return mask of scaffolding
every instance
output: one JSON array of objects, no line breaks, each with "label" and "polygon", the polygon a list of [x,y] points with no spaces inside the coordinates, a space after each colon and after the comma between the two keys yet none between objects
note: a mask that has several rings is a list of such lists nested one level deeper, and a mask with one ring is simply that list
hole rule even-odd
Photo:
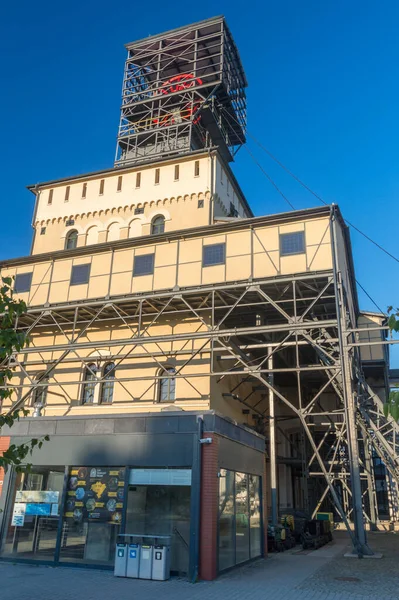
[{"label": "scaffolding", "polygon": [[230,161],[245,141],[246,111],[245,88],[247,84],[239,56],[231,34],[223,17],[217,17],[131,43],[126,46],[128,53],[124,72],[121,113],[115,162],[116,166],[132,164],[160,156],[164,157],[182,154],[194,150],[218,146],[226,161]]},{"label": "scaffolding", "polygon": [[[277,520],[277,465],[280,459],[300,470],[300,484],[304,507],[314,516],[329,498],[351,535],[355,550],[360,555],[369,554],[365,531],[365,521],[375,528],[378,519],[373,456],[379,456],[386,466],[391,487],[396,495],[398,480],[398,448],[397,423],[382,413],[382,402],[373,392],[363,374],[359,348],[368,342],[358,342],[361,329],[357,328],[355,307],[346,283],[343,264],[337,257],[338,239],[337,210],[332,209],[330,220],[334,267],[330,270],[181,289],[176,287],[171,290],[29,308],[16,324],[18,330],[30,336],[30,345],[12,356],[8,364],[14,371],[12,386],[19,394],[12,410],[27,404],[33,392],[42,386],[59,387],[72,405],[80,402],[68,393],[68,385],[83,385],[82,379],[59,381],[56,368],[63,363],[78,362],[85,368],[92,359],[87,351],[111,350],[106,359],[115,362],[115,370],[143,356],[160,369],[155,376],[117,376],[118,385],[124,388],[127,400],[139,405],[140,399],[132,395],[126,383],[147,379],[149,388],[165,375],[164,364],[173,355],[177,361],[173,378],[183,378],[195,387],[195,377],[207,377],[223,387],[225,400],[239,402],[252,416],[254,429],[266,435],[270,466],[272,519]],[[284,420],[300,433],[297,440],[288,439],[293,452],[291,457],[277,457],[276,437],[288,435],[281,425]],[[119,327],[126,328],[128,335],[119,339],[91,339],[89,332]],[[35,360],[45,369],[39,379],[33,379],[29,371]],[[175,333],[173,324],[189,319],[197,325]],[[190,365],[200,356],[207,356],[203,370],[190,371]],[[155,327],[161,322],[170,326],[170,333],[156,334]],[[47,346],[43,341],[43,331],[57,333]]]}]

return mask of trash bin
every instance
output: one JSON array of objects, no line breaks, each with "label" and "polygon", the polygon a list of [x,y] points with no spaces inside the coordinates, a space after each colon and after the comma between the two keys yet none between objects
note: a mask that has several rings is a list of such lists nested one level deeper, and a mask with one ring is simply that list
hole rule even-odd
[{"label": "trash bin", "polygon": [[115,559],[114,572],[114,576],[122,577],[126,577],[127,559],[127,544],[124,542],[119,542],[116,544]]},{"label": "trash bin", "polygon": [[152,555],[153,553],[152,568],[152,580],[165,580],[169,579],[170,575],[170,545],[154,545]]},{"label": "trash bin", "polygon": [[151,579],[152,575],[153,548],[153,546],[146,544],[142,544],[140,549],[139,564],[139,579]]},{"label": "trash bin", "polygon": [[137,543],[129,543],[128,547],[127,558],[127,563],[126,576],[132,578],[139,578],[139,567],[141,546]]}]

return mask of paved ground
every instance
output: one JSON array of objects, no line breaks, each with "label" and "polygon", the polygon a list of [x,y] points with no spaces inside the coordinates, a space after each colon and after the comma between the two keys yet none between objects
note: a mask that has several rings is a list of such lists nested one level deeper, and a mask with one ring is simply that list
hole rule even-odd
[{"label": "paved ground", "polygon": [[336,533],[335,542],[318,550],[304,553],[296,550],[275,555],[224,575],[214,582],[203,582],[193,585],[183,580],[173,579],[167,582],[156,582],[113,578],[112,572],[84,569],[56,568],[6,563],[0,563],[0,600],[114,600],[129,600],[140,597],[150,600],[305,600],[397,600],[399,596],[399,534],[375,534],[370,536],[370,546],[384,552],[382,560],[364,560],[343,558],[349,540],[345,533]]}]

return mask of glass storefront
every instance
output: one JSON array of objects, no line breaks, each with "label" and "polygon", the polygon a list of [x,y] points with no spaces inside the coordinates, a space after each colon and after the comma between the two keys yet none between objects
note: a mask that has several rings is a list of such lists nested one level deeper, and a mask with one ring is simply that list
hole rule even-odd
[{"label": "glass storefront", "polygon": [[219,572],[261,555],[262,550],[261,539],[261,529],[260,480],[259,476],[222,469],[220,473],[219,486]]},{"label": "glass storefront", "polygon": [[66,468],[62,467],[33,467],[30,472],[17,474],[10,493],[9,507],[5,519],[6,527],[0,556],[13,558],[77,564],[93,564],[101,566],[113,566],[116,540],[118,534],[123,532],[141,535],[172,535],[171,560],[171,570],[180,574],[188,573],[190,527],[191,469],[128,469],[124,467],[94,467],[76,466]]},{"label": "glass storefront", "polygon": [[3,535],[2,555],[34,560],[54,560],[61,511],[60,511],[64,481],[64,467],[39,468],[35,467],[30,472],[17,474],[12,495],[13,501],[10,506],[6,519],[6,529]]}]

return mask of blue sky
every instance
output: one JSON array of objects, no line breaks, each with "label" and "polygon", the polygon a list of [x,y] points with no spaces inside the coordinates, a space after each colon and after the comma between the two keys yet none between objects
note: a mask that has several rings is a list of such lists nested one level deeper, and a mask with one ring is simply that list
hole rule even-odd
[{"label": "blue sky", "polygon": [[[379,3],[369,0],[294,0],[231,2],[170,3],[157,0],[148,3],[96,0],[59,2],[22,0],[2,7],[0,30],[1,75],[0,118],[1,197],[3,221],[0,258],[29,254],[33,197],[25,188],[27,184],[113,166],[125,51],[124,43],[198,20],[224,13],[238,46],[248,80],[248,130],[329,203],[338,202],[344,215],[394,254],[399,254],[396,220],[399,189],[398,41],[399,3],[395,0]],[[399,304],[399,266],[356,233],[351,232],[357,278],[383,310],[389,304]],[[256,215],[290,210],[243,148],[232,166]],[[318,202],[275,164],[250,140],[248,146],[296,208],[315,206]],[[359,295],[362,308],[376,310],[361,290]],[[9,212],[13,212],[14,229],[8,228]],[[399,352],[395,349],[393,363],[399,367]]]}]

